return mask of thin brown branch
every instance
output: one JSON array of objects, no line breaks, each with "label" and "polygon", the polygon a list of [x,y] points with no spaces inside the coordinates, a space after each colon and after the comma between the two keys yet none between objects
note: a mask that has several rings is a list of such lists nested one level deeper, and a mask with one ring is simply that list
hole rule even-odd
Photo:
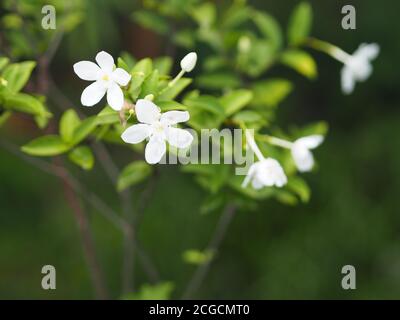
[{"label": "thin brown branch", "polygon": [[63,183],[63,187],[67,203],[68,203],[71,208],[75,218],[82,241],[82,245],[84,256],[90,272],[89,272],[95,291],[96,298],[104,300],[108,298],[108,295],[104,278],[97,256],[89,223],[87,218],[87,214],[84,210],[77,195],[72,186],[69,175],[65,171],[62,166],[62,160],[59,158],[55,160],[59,163],[60,169],[58,169],[60,178]]},{"label": "thin brown branch", "polygon": [[[211,252],[214,256],[217,252],[225,235],[229,225],[233,218],[237,208],[233,205],[227,205],[224,210],[219,220],[215,230],[208,245],[206,249],[207,252]],[[192,295],[199,289],[207,274],[210,268],[213,259],[210,259],[205,263],[201,265],[195,270],[194,274],[189,283],[182,297],[184,299],[191,299]]]}]

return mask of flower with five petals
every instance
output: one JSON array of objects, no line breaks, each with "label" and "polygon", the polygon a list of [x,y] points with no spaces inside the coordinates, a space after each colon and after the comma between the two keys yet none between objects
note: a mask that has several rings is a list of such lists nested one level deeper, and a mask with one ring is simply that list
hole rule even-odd
[{"label": "flower with five petals", "polygon": [[85,106],[92,106],[96,104],[107,94],[107,101],[111,108],[117,111],[122,109],[124,102],[124,97],[123,92],[120,86],[126,86],[129,82],[131,78],[130,74],[121,68],[115,68],[113,57],[104,51],[100,51],[95,57],[96,63],[89,61],[81,61],[74,64],[74,71],[82,80],[95,81],[83,90],[81,97],[81,103]]},{"label": "flower with five petals", "polygon": [[136,104],[135,109],[137,120],[141,123],[135,124],[128,128],[122,133],[121,137],[124,142],[132,144],[136,144],[141,142],[148,138],[150,138],[145,148],[145,160],[150,164],[158,163],[162,158],[166,151],[166,141],[171,145],[178,148],[184,148],[189,147],[193,140],[193,136],[186,130],[174,127],[178,123],[189,121],[190,114],[186,111],[169,111],[162,114],[157,106],[151,101],[143,99],[139,99]]}]

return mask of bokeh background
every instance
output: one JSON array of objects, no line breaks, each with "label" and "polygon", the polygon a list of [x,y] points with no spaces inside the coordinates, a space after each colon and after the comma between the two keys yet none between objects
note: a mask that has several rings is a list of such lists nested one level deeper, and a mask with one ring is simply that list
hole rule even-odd
[{"label": "bokeh background", "polygon": [[[283,73],[295,82],[295,91],[279,106],[278,121],[286,125],[326,120],[330,127],[326,142],[315,152],[319,165],[317,172],[305,175],[312,189],[312,197],[309,203],[296,206],[285,206],[273,200],[264,201],[256,211],[240,211],[235,217],[206,279],[195,297],[210,299],[360,299],[400,298],[400,216],[399,212],[400,168],[399,128],[400,120],[398,80],[398,59],[400,52],[398,20],[399,2],[394,0],[328,1],[313,0],[314,18],[313,35],[330,41],[351,52],[362,42],[379,42],[382,52],[374,64],[374,73],[366,83],[359,84],[351,96],[343,96],[340,90],[339,76],[341,65],[325,55],[313,52],[320,68],[317,81],[307,81],[288,69],[274,69],[270,71]],[[93,290],[83,255],[76,224],[64,198],[60,181],[33,168],[4,149],[0,149],[0,299],[93,299]],[[160,280],[174,282],[173,298],[179,298],[195,267],[182,262],[182,252],[190,248],[204,248],[218,219],[218,213],[202,215],[198,212],[205,192],[193,183],[189,175],[180,175],[176,167],[162,166],[158,170],[156,187],[144,213],[138,237],[158,268]],[[65,37],[51,67],[52,74],[67,96],[79,106],[80,88],[72,72],[72,63],[93,56],[101,49],[117,55],[124,49],[139,58],[147,56],[155,57],[166,54],[168,40],[138,26],[128,16],[138,6],[134,1],[89,0],[85,20],[79,27]],[[88,206],[98,252],[112,297],[118,298],[120,292],[122,237],[108,222]],[[253,0],[251,4],[272,14],[284,27],[296,1],[269,1]],[[25,121],[13,119],[2,132],[3,137],[15,136],[26,142],[35,128]],[[77,171],[109,201],[116,199],[105,176]],[[41,267],[47,263],[57,268],[57,290],[46,291],[41,288]],[[357,11],[357,30],[341,29],[341,9],[344,4],[353,4]],[[341,267],[348,264],[354,265],[357,272],[357,289],[344,291],[341,287]],[[135,265],[135,288],[148,282],[140,267]],[[185,52],[176,49],[177,61]]]}]

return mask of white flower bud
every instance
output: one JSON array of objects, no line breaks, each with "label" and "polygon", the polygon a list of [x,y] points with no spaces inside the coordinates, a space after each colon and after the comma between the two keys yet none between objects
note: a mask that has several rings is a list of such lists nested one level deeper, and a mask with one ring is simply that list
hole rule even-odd
[{"label": "white flower bud", "polygon": [[187,72],[191,72],[194,68],[196,64],[197,60],[197,55],[195,52],[191,52],[188,54],[181,60],[180,65],[183,71]]}]

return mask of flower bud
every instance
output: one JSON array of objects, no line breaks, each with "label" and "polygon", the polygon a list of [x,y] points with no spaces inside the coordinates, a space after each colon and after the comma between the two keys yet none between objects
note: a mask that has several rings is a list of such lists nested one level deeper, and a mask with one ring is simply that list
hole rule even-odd
[{"label": "flower bud", "polygon": [[195,52],[191,52],[185,56],[181,61],[180,64],[183,71],[187,72],[191,72],[194,68],[196,64],[197,60],[197,55]]}]

